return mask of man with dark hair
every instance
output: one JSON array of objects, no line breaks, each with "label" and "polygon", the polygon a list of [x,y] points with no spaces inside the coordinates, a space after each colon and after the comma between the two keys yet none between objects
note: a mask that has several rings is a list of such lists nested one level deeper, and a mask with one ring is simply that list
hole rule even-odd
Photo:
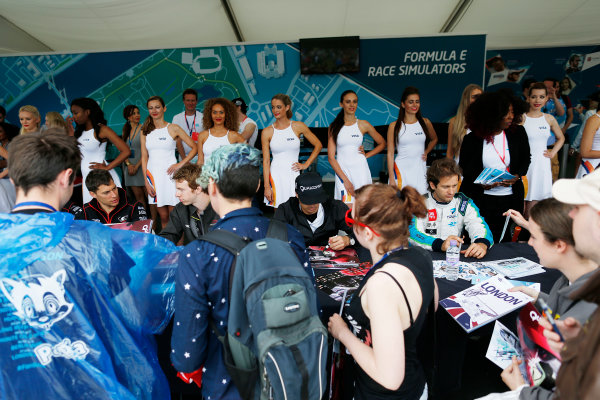
[{"label": "man with dark hair", "polygon": [[238,112],[238,116],[239,126],[238,131],[250,146],[254,147],[257,139],[258,133],[258,128],[256,122],[250,118],[246,115],[247,111],[247,105],[242,97],[231,100],[236,107]]},{"label": "man with dark hair", "polygon": [[177,244],[183,236],[183,244],[185,245],[197,239],[202,235],[208,232],[209,228],[213,226],[219,218],[210,205],[210,199],[207,191],[198,185],[197,181],[202,171],[202,167],[195,164],[188,163],[180,168],[174,173],[172,178],[176,184],[176,195],[180,202],[174,208],[169,217],[169,222],[159,235]]},{"label": "man with dark hair", "polygon": [[[345,219],[348,206],[340,200],[335,200],[328,197],[323,188],[323,183],[319,174],[313,172],[299,175],[296,179],[296,195],[280,205],[275,212],[274,218],[294,226],[303,236],[307,246],[330,246],[332,250],[341,250],[356,243],[354,236],[353,229],[346,224]],[[338,235],[338,231],[343,231],[347,235]]]},{"label": "man with dark hair", "polygon": [[162,329],[170,317],[172,296],[154,293],[154,288],[162,284],[168,284],[177,260],[176,248],[171,243],[153,235],[118,231],[96,224],[73,220],[73,215],[57,211],[69,200],[73,189],[73,180],[82,160],[76,138],[61,134],[37,134],[33,133],[16,137],[9,146],[9,170],[16,187],[17,202],[11,214],[0,214],[1,235],[4,239],[0,241],[0,352],[0,368],[4,376],[0,380],[0,398],[80,398],[83,392],[97,398],[144,399],[169,398],[169,387],[157,361],[151,334]]},{"label": "man with dark hair", "polygon": [[[184,105],[184,111],[174,116],[172,123],[179,125],[196,143],[198,139],[198,134],[204,130],[203,125],[203,113],[197,110],[198,96],[196,90],[192,88],[188,88],[183,91],[182,98]],[[177,139],[177,149],[182,160],[192,149],[185,143],[179,139]],[[191,163],[196,163],[198,157],[194,157],[191,161]]]},{"label": "man with dark hair", "polygon": [[[175,311],[171,357],[174,367],[181,372],[180,376],[189,382],[193,381],[202,386],[202,395],[207,399],[239,399],[240,395],[224,365],[223,358],[223,347],[209,327],[209,321],[214,321],[220,332],[226,332],[229,309],[229,279],[231,266],[234,259],[233,254],[223,248],[201,240],[188,244],[182,251],[176,277],[175,294]],[[254,241],[266,237],[269,219],[262,216],[259,210],[251,207],[252,198],[258,188],[260,177],[261,153],[245,144],[231,144],[215,150],[205,162],[198,182],[208,193],[213,209],[222,218],[215,224],[214,229],[224,229]],[[312,272],[302,237],[298,231],[288,225],[288,242],[308,272]]]},{"label": "man with dark hair", "polygon": [[525,101],[527,101],[529,94],[530,87],[535,83],[537,82],[536,80],[532,78],[528,78],[523,81],[521,87],[522,85],[522,94],[521,99]]},{"label": "man with dark hair", "polygon": [[478,209],[471,199],[458,191],[459,179],[461,175],[460,167],[452,159],[442,158],[433,162],[427,173],[427,178],[430,193],[424,195],[429,214],[424,218],[414,218],[409,228],[410,234],[409,243],[434,251],[446,251],[452,239],[463,244],[462,233],[465,229],[471,240],[471,245],[463,252],[466,257],[483,258],[493,243],[493,236],[486,222],[480,214]]},{"label": "man with dark hair", "polygon": [[140,202],[130,203],[124,189],[117,187],[108,171],[99,169],[93,169],[86,178],[85,184],[93,199],[84,205],[82,211],[74,215],[76,219],[95,221],[104,224],[110,224],[139,221],[148,219],[146,211],[143,205]]}]

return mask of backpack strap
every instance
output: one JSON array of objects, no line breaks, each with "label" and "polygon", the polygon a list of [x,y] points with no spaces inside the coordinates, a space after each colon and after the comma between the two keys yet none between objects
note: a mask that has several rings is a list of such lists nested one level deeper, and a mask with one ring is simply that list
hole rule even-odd
[{"label": "backpack strap", "polygon": [[275,219],[271,219],[268,228],[267,232],[266,237],[271,238],[278,239],[287,242],[288,240],[288,231],[287,224],[281,221]]},{"label": "backpack strap", "polygon": [[250,239],[242,237],[232,232],[225,230],[221,229],[217,229],[209,232],[199,237],[200,240],[206,241],[222,247],[232,253],[236,258],[241,251],[250,241]]}]

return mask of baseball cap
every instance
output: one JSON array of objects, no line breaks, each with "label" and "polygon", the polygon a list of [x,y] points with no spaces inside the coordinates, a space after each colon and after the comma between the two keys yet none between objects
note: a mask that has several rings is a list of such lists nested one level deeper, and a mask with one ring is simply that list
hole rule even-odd
[{"label": "baseball cap", "polygon": [[301,174],[296,178],[296,192],[301,203],[309,205],[321,203],[325,202],[328,197],[323,188],[323,183],[320,175],[313,172]]},{"label": "baseball cap", "polygon": [[239,97],[232,100],[232,103],[237,106],[241,106],[242,108],[246,108],[247,106],[243,98]]},{"label": "baseball cap", "polygon": [[564,203],[577,205],[586,204],[597,210],[600,210],[600,168],[580,179],[560,179],[553,184],[552,191],[553,196],[558,200]]}]

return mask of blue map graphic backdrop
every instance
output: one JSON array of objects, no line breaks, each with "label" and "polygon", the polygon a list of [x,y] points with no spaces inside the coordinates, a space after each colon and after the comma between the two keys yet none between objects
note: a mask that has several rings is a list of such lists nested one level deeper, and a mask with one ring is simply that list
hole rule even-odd
[{"label": "blue map graphic backdrop", "polygon": [[[448,36],[409,38],[363,39],[360,43],[361,72],[352,74],[300,75],[298,43],[282,43],[76,54],[58,54],[0,57],[0,102],[8,111],[7,120],[18,125],[18,108],[26,104],[36,105],[43,116],[47,111],[58,111],[66,117],[70,114],[69,104],[76,97],[90,97],[98,101],[111,128],[119,134],[125,121],[121,112],[128,103],[139,106],[143,118],[147,117],[146,98],[159,94],[167,104],[166,119],[170,121],[174,115],[182,111],[181,92],[189,86],[199,92],[199,110],[207,98],[220,96],[230,98],[244,97],[249,107],[248,115],[258,122],[259,129],[273,123],[269,100],[275,93],[287,93],[293,100],[294,119],[303,121],[310,127],[324,127],[329,125],[339,111],[339,96],[344,90],[353,89],[359,96],[358,118],[367,120],[374,125],[386,125],[396,119],[401,94],[406,85],[420,88],[423,114],[433,121],[446,121],[454,115],[462,89],[469,83],[483,83],[485,50],[485,35]],[[373,174],[377,175],[384,157],[380,155],[369,160]],[[326,157],[320,156],[318,169],[324,175],[330,172]]]}]

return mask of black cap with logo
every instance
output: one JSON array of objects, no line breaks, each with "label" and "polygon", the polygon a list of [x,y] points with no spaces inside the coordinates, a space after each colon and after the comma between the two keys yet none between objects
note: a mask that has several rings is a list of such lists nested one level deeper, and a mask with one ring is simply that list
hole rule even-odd
[{"label": "black cap with logo", "polygon": [[296,192],[301,203],[309,205],[321,203],[325,202],[328,197],[323,187],[322,179],[320,175],[313,172],[301,174],[295,179],[296,188]]}]

